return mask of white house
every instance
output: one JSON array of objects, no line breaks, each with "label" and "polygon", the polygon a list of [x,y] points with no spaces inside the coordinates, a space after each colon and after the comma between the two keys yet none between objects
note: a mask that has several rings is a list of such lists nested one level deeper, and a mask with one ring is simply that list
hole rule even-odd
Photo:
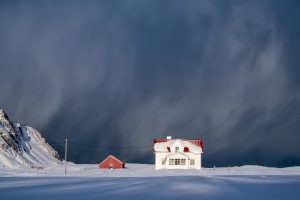
[{"label": "white house", "polygon": [[153,139],[154,146],[155,162],[155,169],[201,169],[201,155],[203,152],[203,145],[201,139],[172,139],[169,135],[166,139]]}]

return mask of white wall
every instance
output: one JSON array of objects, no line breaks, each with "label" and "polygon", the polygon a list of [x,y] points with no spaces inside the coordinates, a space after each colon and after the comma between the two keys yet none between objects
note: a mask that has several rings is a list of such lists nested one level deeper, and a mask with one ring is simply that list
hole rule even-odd
[{"label": "white wall", "polygon": [[[156,152],[155,155],[155,169],[201,169],[201,154],[196,154],[189,152],[184,153],[166,152]],[[169,165],[169,159],[173,159],[172,158],[186,159],[186,165]],[[195,165],[190,165],[190,159],[194,159],[195,161]],[[167,159],[165,165],[162,165],[162,160],[166,158]]]},{"label": "white wall", "polygon": [[[185,145],[179,140],[174,140],[174,142],[170,140],[170,152],[163,151],[159,151],[155,152],[155,169],[201,169],[201,153],[199,152],[195,153],[191,152],[184,152],[184,149]],[[186,159],[186,161],[185,165],[169,165],[169,160],[171,159]],[[194,165],[190,165],[190,160],[194,158]],[[166,158],[166,162],[165,165],[162,165],[162,161]],[[180,149],[176,150],[176,148],[177,147]]]}]

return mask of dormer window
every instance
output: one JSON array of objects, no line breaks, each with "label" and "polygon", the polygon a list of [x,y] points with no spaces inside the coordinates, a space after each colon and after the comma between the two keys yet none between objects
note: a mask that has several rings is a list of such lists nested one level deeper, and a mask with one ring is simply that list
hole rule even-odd
[{"label": "dormer window", "polygon": [[179,147],[177,145],[175,148],[176,153],[178,150],[179,152]]}]

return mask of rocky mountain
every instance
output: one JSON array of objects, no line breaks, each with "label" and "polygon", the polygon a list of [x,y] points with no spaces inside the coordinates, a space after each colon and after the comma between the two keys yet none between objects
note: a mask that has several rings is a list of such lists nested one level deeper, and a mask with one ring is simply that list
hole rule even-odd
[{"label": "rocky mountain", "polygon": [[60,164],[59,156],[57,152],[51,147],[41,135],[38,131],[31,127],[22,125],[16,122],[12,122],[4,111],[5,110],[0,109],[0,166],[10,168],[42,168],[47,166],[56,165]]}]

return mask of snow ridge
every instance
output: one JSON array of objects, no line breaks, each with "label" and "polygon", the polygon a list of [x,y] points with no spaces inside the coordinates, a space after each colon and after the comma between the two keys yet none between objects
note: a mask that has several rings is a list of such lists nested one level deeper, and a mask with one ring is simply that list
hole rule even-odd
[{"label": "snow ridge", "polygon": [[51,147],[41,135],[38,131],[31,127],[22,125],[19,123],[11,122],[4,110],[0,109],[0,166],[8,168],[43,168],[49,166],[58,165],[60,162],[58,153]]}]

